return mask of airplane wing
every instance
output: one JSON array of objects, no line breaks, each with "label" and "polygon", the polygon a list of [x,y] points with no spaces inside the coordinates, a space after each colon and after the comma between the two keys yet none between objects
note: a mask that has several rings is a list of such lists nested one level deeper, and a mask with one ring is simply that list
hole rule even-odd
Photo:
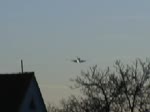
[{"label": "airplane wing", "polygon": [[86,62],[86,60],[80,60],[80,63]]},{"label": "airplane wing", "polygon": [[73,62],[77,63],[77,60],[70,60]]}]

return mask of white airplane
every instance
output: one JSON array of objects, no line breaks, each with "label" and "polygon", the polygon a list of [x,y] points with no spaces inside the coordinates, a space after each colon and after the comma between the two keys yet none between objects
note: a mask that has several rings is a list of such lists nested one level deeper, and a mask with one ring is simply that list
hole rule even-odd
[{"label": "white airplane", "polygon": [[76,63],[83,63],[87,61],[85,60],[81,60],[78,56],[77,59],[70,60],[73,62]]}]

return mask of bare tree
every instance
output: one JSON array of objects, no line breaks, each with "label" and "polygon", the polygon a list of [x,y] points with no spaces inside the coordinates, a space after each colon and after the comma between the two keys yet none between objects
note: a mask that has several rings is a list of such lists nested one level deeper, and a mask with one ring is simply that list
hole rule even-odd
[{"label": "bare tree", "polygon": [[120,62],[122,61],[116,61],[115,66],[115,70],[113,73],[109,68],[109,67],[105,70],[102,71],[97,69],[97,66],[92,67],[89,71],[81,73],[81,76],[79,76],[75,79],[76,85],[76,87],[79,87],[83,93],[87,98],[90,102],[90,105],[95,112],[100,112],[98,111],[107,112],[118,112],[116,111],[123,112],[143,112],[147,110],[145,109],[150,109],[150,63],[149,59],[144,62],[139,59],[137,59],[133,64],[129,65],[125,65]]},{"label": "bare tree", "polygon": [[109,66],[106,70],[101,70],[96,66],[91,67],[88,71],[84,72],[82,71],[80,76],[78,76],[74,79],[73,80],[75,84],[74,87],[80,89],[83,95],[82,97],[79,97],[71,96],[67,99],[69,100],[62,100],[62,108],[51,112],[147,112],[150,108],[150,63],[149,59],[144,62],[139,59],[138,59],[130,65],[129,64],[125,65],[126,64],[121,63],[121,61],[116,61],[115,65],[114,66],[115,70],[110,70]]},{"label": "bare tree", "polygon": [[93,66],[95,67],[90,68],[90,71],[84,72],[81,73],[81,76],[76,78],[75,81],[77,85],[76,86],[76,87],[80,87],[84,95],[88,97],[87,98],[90,102],[91,110],[94,110],[94,112],[100,112],[98,111],[106,112],[110,112],[111,108],[111,105],[115,105],[116,97],[117,99],[118,94],[120,94],[120,81],[117,76],[114,75],[114,73],[111,73],[109,67],[106,70],[102,71],[98,71],[97,66]]},{"label": "bare tree", "polygon": [[68,99],[68,100],[63,99],[61,102],[62,106],[62,108],[63,112],[84,112],[82,108],[81,107],[81,103],[79,99],[73,95],[71,95]]},{"label": "bare tree", "polygon": [[47,112],[61,112],[59,108],[58,107],[54,105],[49,103],[47,107]]},{"label": "bare tree", "polygon": [[144,62],[139,59],[137,59],[132,65],[128,65],[124,66],[120,61],[116,61],[116,70],[120,77],[120,79],[123,85],[122,92],[122,96],[125,97],[126,101],[124,103],[124,109],[129,111],[132,112],[144,112],[147,110],[145,109],[150,109],[150,63],[148,59],[146,62]]}]

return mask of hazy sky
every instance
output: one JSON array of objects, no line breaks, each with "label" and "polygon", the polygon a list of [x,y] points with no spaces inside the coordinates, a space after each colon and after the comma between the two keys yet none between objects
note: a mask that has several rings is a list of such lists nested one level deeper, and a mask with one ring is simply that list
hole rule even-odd
[{"label": "hazy sky", "polygon": [[[81,70],[87,70],[91,66],[97,64],[100,66],[108,66],[118,59],[133,61],[136,57],[145,58],[150,56],[150,8],[150,0],[1,0],[0,3],[0,72],[20,72],[20,60],[23,59],[24,63],[24,71],[34,71],[40,86],[43,95],[46,102],[56,102],[63,97],[68,96],[72,92],[68,89],[68,85],[73,84],[68,80],[79,75]],[[79,55],[82,58],[87,59],[87,63],[81,64],[74,64],[68,60],[74,58]]]}]

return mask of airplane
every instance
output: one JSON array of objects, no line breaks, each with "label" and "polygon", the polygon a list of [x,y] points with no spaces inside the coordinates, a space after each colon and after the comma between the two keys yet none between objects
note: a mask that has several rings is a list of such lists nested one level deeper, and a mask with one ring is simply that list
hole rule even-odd
[{"label": "airplane", "polygon": [[77,59],[70,60],[73,62],[76,63],[83,63],[87,61],[85,60],[81,60],[78,56]]}]

